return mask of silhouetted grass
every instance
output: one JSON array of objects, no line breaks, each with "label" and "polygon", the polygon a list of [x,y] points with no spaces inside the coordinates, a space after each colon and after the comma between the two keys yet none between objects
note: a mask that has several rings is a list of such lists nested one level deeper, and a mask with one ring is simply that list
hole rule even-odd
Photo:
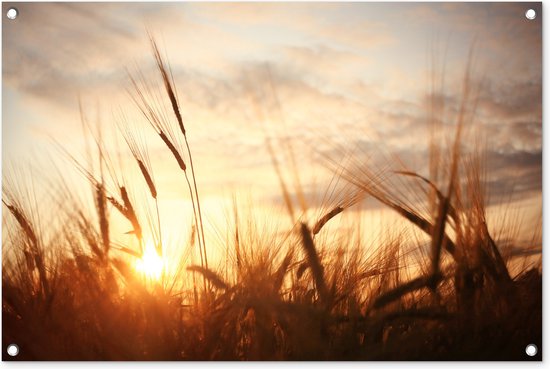
[{"label": "silhouetted grass", "polygon": [[[190,240],[177,245],[186,257],[171,261],[178,265],[178,272],[155,281],[144,281],[131,264],[144,255],[145,224],[135,209],[146,198],[130,197],[129,187],[118,181],[124,174],[116,173],[115,193],[109,192],[103,170],[99,175],[79,162],[76,166],[90,182],[95,201],[95,216],[67,202],[62,217],[68,219],[53,237],[42,237],[32,208],[26,208],[17,190],[4,183],[3,202],[5,209],[2,287],[4,354],[9,343],[17,343],[22,351],[16,359],[3,354],[3,360],[423,360],[442,359],[465,360],[525,360],[524,347],[530,342],[542,347],[542,283],[540,265],[512,277],[487,226],[483,168],[480,152],[465,153],[460,144],[476,110],[467,69],[459,114],[448,140],[434,134],[430,142],[430,177],[426,177],[397,163],[390,163],[391,170],[371,167],[358,157],[345,167],[339,157],[328,157],[325,164],[340,178],[351,184],[346,191],[333,193],[325,211],[308,225],[304,196],[299,196],[300,207],[294,206],[277,157],[282,149],[268,141],[267,147],[280,182],[284,199],[293,227],[286,229],[261,227],[255,219],[243,219],[245,212],[234,201],[234,221],[227,224],[229,235],[225,265],[217,269],[209,267],[195,170],[175,86],[168,66],[151,38],[154,57],[173,115],[168,115],[151,97],[150,84],[131,76],[133,100],[184,173],[194,216]],[[389,229],[385,238],[369,241],[362,239],[360,230],[347,229],[340,231],[324,226],[367,196],[375,199],[424,233],[430,246],[427,252],[422,242],[401,231]],[[128,123],[120,129],[155,203],[158,219],[149,225],[160,234],[161,220],[157,202],[158,191],[146,148]],[[110,208],[116,209],[131,225],[140,248],[112,241]],[[413,201],[402,188],[422,194],[424,207]],[[110,161],[98,143],[98,159],[101,167]],[[196,272],[205,281],[200,288],[195,281]],[[199,249],[200,265],[195,265],[196,243]],[[156,251],[162,255],[162,237]],[[444,127],[433,127],[433,131],[445,132]],[[190,162],[190,181],[185,162]],[[297,179],[296,162],[291,169]],[[294,151],[289,142],[284,150]],[[418,257],[411,256],[411,244]]]}]

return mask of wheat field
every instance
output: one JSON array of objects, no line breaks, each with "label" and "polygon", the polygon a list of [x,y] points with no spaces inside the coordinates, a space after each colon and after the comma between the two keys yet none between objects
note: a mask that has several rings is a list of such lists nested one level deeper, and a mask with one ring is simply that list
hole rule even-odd
[{"label": "wheat field", "polygon": [[[318,164],[330,170],[343,187],[329,186],[333,194],[313,217],[306,219],[307,206],[302,196],[293,196],[290,189],[300,184],[286,180],[282,173],[299,172],[300,162],[294,168],[282,165],[279,159],[288,142],[266,142],[279,183],[290,226],[263,227],[235,200],[225,231],[231,235],[221,263],[213,264],[211,245],[207,242],[193,157],[186,129],[171,72],[152,37],[151,48],[168,107],[164,111],[139,75],[130,75],[131,97],[151,129],[137,132],[128,120],[121,119],[117,127],[122,141],[129,149],[147,191],[133,195],[123,172],[117,172],[99,135],[93,135],[96,144],[89,157],[99,165],[79,161],[66,152],[60,151],[87,180],[95,205],[92,215],[78,206],[69,189],[58,199],[57,222],[39,218],[39,213],[25,202],[26,197],[15,178],[3,183],[4,222],[3,265],[3,345],[16,341],[21,350],[18,360],[476,360],[524,360],[523,347],[529,342],[541,343],[541,259],[525,264],[528,252],[518,256],[503,253],[486,222],[483,149],[465,153],[460,142],[471,136],[475,87],[466,77],[459,116],[455,124],[445,128],[434,122],[429,142],[430,176],[425,177],[395,161],[389,171],[352,158],[347,165],[334,157],[320,155]],[[163,267],[164,244],[157,198],[158,192],[153,166],[142,135],[157,136],[182,172],[180,176],[191,203],[191,235],[176,246],[183,251],[171,270]],[[410,224],[421,236],[389,229],[386,236],[368,244],[359,230],[327,226],[366,198],[372,198]],[[124,218],[134,242],[123,244],[112,239],[113,212]],[[136,209],[142,201],[153,201],[146,219],[140,218]],[[540,244],[541,230],[534,230],[532,245]],[[43,233],[44,223],[57,226]],[[152,229],[154,244],[145,243]],[[420,203],[406,193],[423,197]],[[518,262],[525,267],[512,269]]]}]

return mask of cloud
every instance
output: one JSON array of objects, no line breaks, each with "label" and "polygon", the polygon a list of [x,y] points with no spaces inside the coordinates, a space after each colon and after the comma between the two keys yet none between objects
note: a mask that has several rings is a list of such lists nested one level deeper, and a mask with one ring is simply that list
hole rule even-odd
[{"label": "cloud", "polygon": [[[435,103],[445,108],[444,124],[451,128],[459,111],[463,76],[469,50],[475,35],[479,35],[474,61],[474,79],[486,81],[479,93],[476,126],[489,140],[491,189],[497,193],[509,190],[511,182],[521,183],[515,189],[524,195],[537,190],[542,163],[537,159],[542,147],[542,105],[540,21],[528,23],[518,11],[525,5],[505,4],[254,4],[194,4],[47,4],[19,3],[21,18],[16,22],[4,22],[4,94],[11,97],[5,109],[4,124],[21,138],[25,129],[36,133],[19,146],[33,146],[33,140],[44,140],[45,132],[73,137],[79,129],[77,97],[82,97],[88,111],[99,104],[108,125],[113,123],[109,113],[113,106],[135,111],[127,96],[126,68],[141,70],[146,80],[153,81],[162,89],[150,52],[145,30],[149,28],[157,37],[170,62],[193,148],[205,182],[214,190],[222,183],[230,184],[262,182],[261,187],[278,191],[265,145],[264,128],[270,136],[291,138],[297,147],[297,161],[311,167],[311,151],[329,151],[338,145],[360,146],[364,152],[377,152],[376,147],[399,156],[413,169],[421,171],[427,168],[429,101],[429,48],[435,33],[452,34],[441,48],[445,56],[437,55],[444,65],[445,89],[434,96]],[[152,151],[163,143],[152,140]],[[311,182],[305,182],[308,191],[315,192]]]},{"label": "cloud", "polygon": [[542,79],[534,81],[522,82],[508,80],[506,83],[501,83],[496,86],[490,86],[482,91],[483,93],[479,99],[479,110],[492,120],[505,120],[524,119],[527,117],[542,117]]},{"label": "cloud", "polygon": [[489,169],[487,175],[487,192],[492,202],[497,204],[510,199],[522,199],[531,197],[541,193],[542,189],[542,151],[532,152],[517,151],[512,153],[492,152],[488,154],[487,161]]}]

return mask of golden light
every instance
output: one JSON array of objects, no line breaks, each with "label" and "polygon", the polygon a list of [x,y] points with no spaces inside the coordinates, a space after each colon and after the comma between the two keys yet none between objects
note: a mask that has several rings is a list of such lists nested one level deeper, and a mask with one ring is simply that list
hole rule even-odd
[{"label": "golden light", "polygon": [[153,279],[159,279],[161,276],[165,266],[162,258],[157,252],[153,243],[147,241],[142,257],[136,261],[135,266],[136,270],[141,273],[148,278]]}]

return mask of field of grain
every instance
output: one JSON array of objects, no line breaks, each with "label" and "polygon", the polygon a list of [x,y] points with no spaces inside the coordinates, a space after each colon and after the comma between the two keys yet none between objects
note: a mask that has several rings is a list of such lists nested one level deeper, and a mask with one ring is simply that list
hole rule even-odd
[{"label": "field of grain", "polygon": [[[505,248],[487,221],[487,197],[483,143],[470,150],[462,143],[476,138],[475,113],[477,87],[470,78],[471,67],[467,65],[455,122],[444,124],[434,116],[425,144],[429,159],[429,175],[422,175],[390,154],[384,166],[373,165],[363,157],[348,155],[344,146],[334,142],[333,154],[319,153],[316,165],[331,173],[334,182],[318,184],[325,193],[322,205],[310,210],[300,184],[301,163],[295,159],[284,165],[281,156],[315,148],[297,145],[285,139],[266,139],[265,146],[277,177],[285,223],[263,223],[246,204],[234,200],[223,231],[226,236],[224,252],[215,251],[208,236],[197,171],[186,125],[168,62],[151,37],[152,60],[156,63],[158,81],[163,87],[162,96],[155,95],[141,74],[129,72],[129,95],[148,126],[144,131],[120,114],[116,124],[120,146],[128,147],[144,191],[131,193],[134,186],[109,154],[100,131],[82,115],[82,124],[90,142],[84,162],[57,142],[59,155],[87,180],[94,205],[91,210],[78,201],[61,175],[53,179],[51,198],[37,197],[24,178],[4,173],[3,198],[2,321],[3,360],[526,360],[525,347],[531,342],[542,348],[541,224],[532,226],[532,239],[527,246]],[[160,141],[179,168],[179,180],[188,195],[190,208],[168,215],[159,212],[159,188],[145,139]],[[410,231],[388,227],[378,239],[366,239],[355,205],[371,200],[409,226]],[[188,240],[169,241],[162,225],[170,215],[190,229]],[[129,229],[124,242],[112,235],[115,219]],[[17,343],[21,353],[14,359],[5,353],[9,343]],[[180,253],[167,257],[165,247],[170,241]],[[54,217],[43,217],[37,208],[49,206]],[[149,209],[145,217],[137,209],[145,206]],[[336,221],[347,215],[348,225]]]}]

